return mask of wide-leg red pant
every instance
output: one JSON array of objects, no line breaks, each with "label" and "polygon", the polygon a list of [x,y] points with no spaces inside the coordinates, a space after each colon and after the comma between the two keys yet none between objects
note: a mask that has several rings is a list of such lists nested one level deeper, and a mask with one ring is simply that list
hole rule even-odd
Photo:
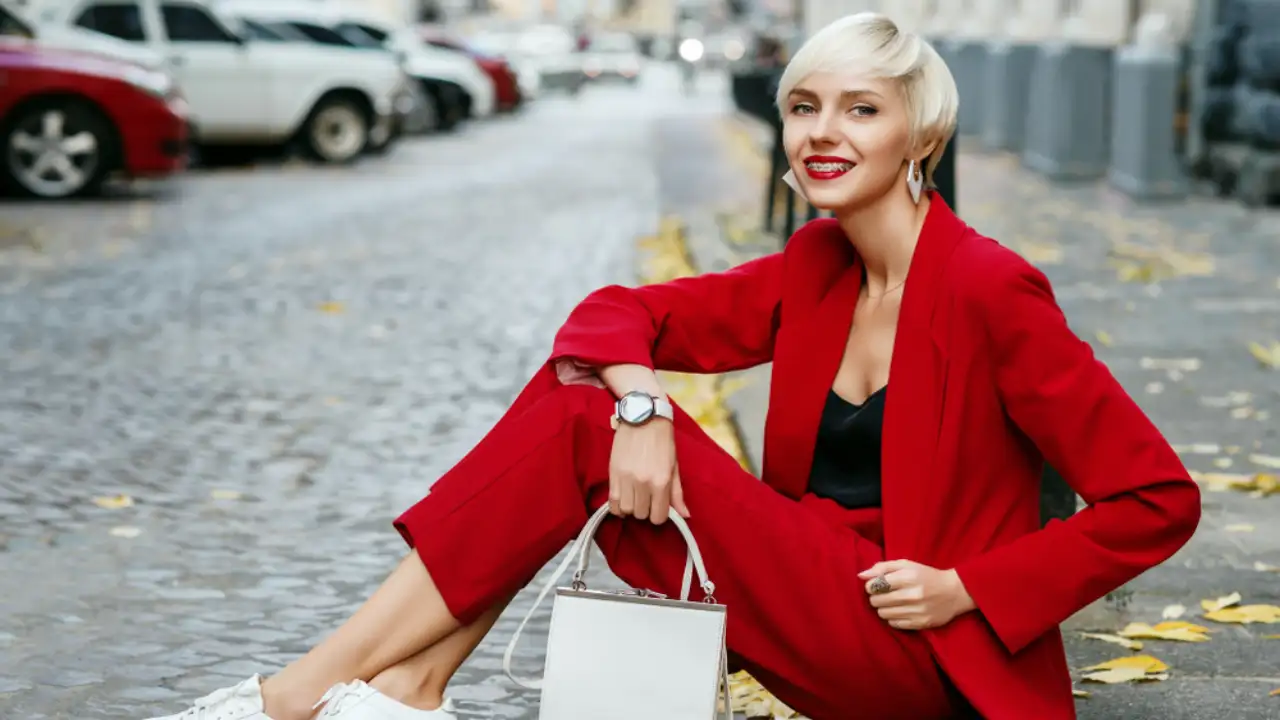
[{"label": "wide-leg red pant", "polygon": [[[736,664],[748,670],[780,699],[815,720],[842,720],[858,717],[927,719],[949,717],[957,710],[923,636],[890,628],[874,611],[857,573],[882,559],[877,511],[847,511],[830,501],[810,496],[799,502],[780,495],[748,473],[683,412],[676,411],[677,456],[693,534],[698,540],[719,601],[728,607],[728,644]],[[455,619],[467,625],[493,604],[522,588],[581,531],[592,509],[607,502],[609,460],[614,434],[609,425],[614,400],[606,390],[584,385],[562,385],[544,368],[487,436],[431,488],[430,494],[399,517],[394,524],[422,559]],[[686,557],[685,543],[675,528],[632,519],[609,518],[597,534],[597,543],[616,576],[633,586],[678,596]]]}]

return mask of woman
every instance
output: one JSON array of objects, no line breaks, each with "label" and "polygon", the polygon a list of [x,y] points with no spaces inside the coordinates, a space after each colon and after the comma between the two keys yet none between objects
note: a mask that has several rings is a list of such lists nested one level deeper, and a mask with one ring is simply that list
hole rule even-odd
[{"label": "woman", "polygon": [[[791,181],[815,205],[835,212],[800,229],[784,251],[721,273],[635,289],[607,286],[584,299],[557,335],[552,356],[490,433],[394,524],[414,550],[359,611],[328,640],[260,686],[256,677],[211,696],[182,718],[301,720],[323,701],[320,717],[350,720],[444,718],[442,689],[515,593],[580,530],[591,510],[607,502],[616,516],[596,538],[615,573],[631,585],[675,594],[683,577],[684,541],[665,522],[673,510],[689,520],[728,612],[733,658],[784,701],[812,718],[1073,718],[1071,684],[1058,625],[1077,610],[1170,556],[1191,537],[1200,517],[1199,491],[1166,441],[1064,320],[1044,276],[1021,258],[963,224],[934,192],[923,189],[955,127],[957,100],[953,79],[933,48],[880,15],[843,18],[815,35],[786,68],[778,93]],[[678,409],[670,413],[654,370],[716,373],[773,362],[763,483],[749,475]],[[1046,458],[1089,504],[1071,519],[1039,528],[1038,479]]]}]

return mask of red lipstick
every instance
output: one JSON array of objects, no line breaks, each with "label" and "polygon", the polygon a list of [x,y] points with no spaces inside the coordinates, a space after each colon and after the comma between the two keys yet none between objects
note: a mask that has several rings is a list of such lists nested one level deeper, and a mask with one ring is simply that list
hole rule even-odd
[{"label": "red lipstick", "polygon": [[[840,177],[847,173],[855,164],[848,159],[836,156],[813,155],[804,159],[807,174],[814,180],[832,180]],[[815,168],[813,164],[832,166],[843,166],[838,168],[825,167]]]}]

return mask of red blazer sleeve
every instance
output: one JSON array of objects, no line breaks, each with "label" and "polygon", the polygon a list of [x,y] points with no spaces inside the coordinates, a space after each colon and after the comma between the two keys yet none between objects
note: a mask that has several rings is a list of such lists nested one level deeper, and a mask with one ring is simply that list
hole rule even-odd
[{"label": "red blazer sleeve", "polygon": [[705,274],[637,288],[607,286],[592,293],[573,310],[555,337],[551,362],[570,361],[577,366],[601,367],[616,364],[641,364],[657,370],[696,373],[717,373],[755,366],[771,361],[781,302],[784,255],[780,251],[721,272]]},{"label": "red blazer sleeve", "polygon": [[1168,558],[1190,539],[1201,517],[1200,491],[1168,442],[1087,345],[1070,330],[1045,275],[1018,257],[995,271],[997,278],[975,297],[994,355],[997,390],[1009,418],[1033,441],[1048,462],[1088,505],[1066,521],[1051,521],[1046,527],[964,562],[955,569],[978,608],[1010,653],[1015,653],[1093,601]]}]

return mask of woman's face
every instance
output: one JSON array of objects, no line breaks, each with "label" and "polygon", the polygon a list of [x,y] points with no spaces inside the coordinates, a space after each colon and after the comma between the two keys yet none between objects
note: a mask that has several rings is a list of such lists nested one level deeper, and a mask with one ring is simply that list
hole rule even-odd
[{"label": "woman's face", "polygon": [[835,210],[863,206],[882,197],[897,185],[905,192],[904,165],[911,151],[909,143],[910,122],[905,101],[897,81],[849,74],[821,72],[808,76],[789,94],[782,109],[784,121],[783,143],[789,163],[810,204],[820,209]]}]

